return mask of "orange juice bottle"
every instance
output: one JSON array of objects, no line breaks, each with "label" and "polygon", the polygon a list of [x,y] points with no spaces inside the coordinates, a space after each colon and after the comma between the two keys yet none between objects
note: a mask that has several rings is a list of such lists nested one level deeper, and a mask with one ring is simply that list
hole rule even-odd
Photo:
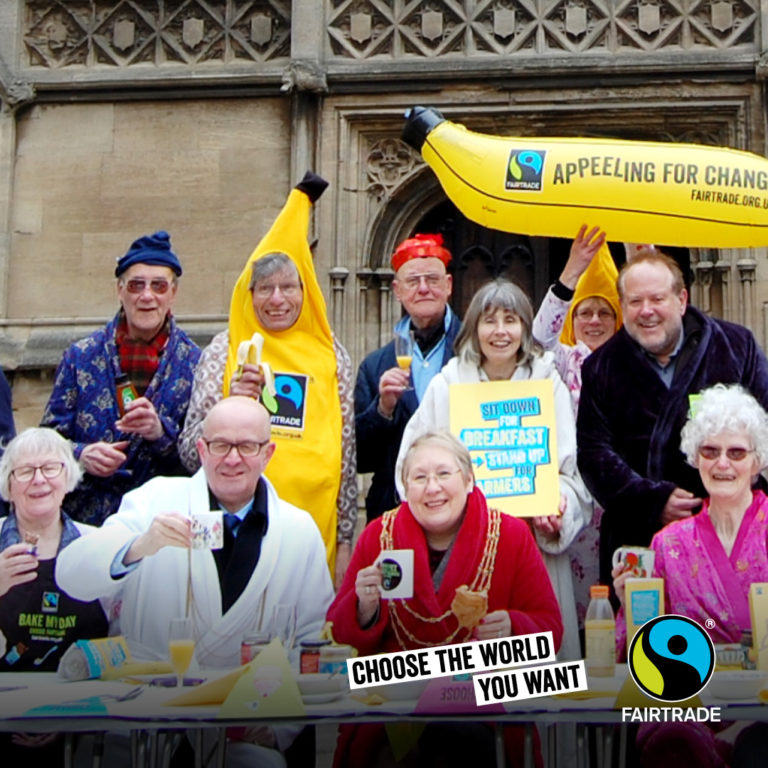
[{"label": "orange juice bottle", "polygon": [[615,619],[612,607],[608,598],[609,590],[608,586],[602,585],[592,585],[590,589],[590,599],[585,622],[585,633],[586,645],[585,664],[588,675],[608,677],[613,676],[615,671]]}]

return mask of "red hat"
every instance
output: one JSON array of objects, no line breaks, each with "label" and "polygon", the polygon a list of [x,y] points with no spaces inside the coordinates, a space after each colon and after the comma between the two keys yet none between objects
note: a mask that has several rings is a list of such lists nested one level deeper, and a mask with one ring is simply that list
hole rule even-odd
[{"label": "red hat", "polygon": [[447,268],[452,259],[450,252],[443,245],[443,238],[441,234],[415,234],[412,238],[408,238],[399,244],[392,255],[391,262],[392,268],[396,271],[406,262],[416,258],[439,258]]}]

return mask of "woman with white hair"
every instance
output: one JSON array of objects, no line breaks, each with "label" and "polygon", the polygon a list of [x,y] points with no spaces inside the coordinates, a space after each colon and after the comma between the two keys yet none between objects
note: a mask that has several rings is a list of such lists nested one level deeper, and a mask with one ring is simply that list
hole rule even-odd
[{"label": "woman with white hair", "polygon": [[[765,547],[768,530],[768,498],[763,491],[753,487],[760,471],[768,465],[768,415],[753,397],[739,385],[718,384],[703,391],[692,405],[693,413],[681,432],[681,448],[689,463],[697,468],[708,495],[699,514],[669,524],[655,535],[651,545],[655,553],[653,575],[665,578],[665,605],[671,612],[683,614],[702,623],[708,618],[719,617],[714,627],[708,629],[714,643],[739,642],[742,631],[751,627],[748,599],[749,584],[768,581],[768,552]],[[619,567],[614,570],[614,584],[618,598],[623,602],[626,574]]]},{"label": "woman with white hair", "polygon": [[58,587],[53,576],[57,553],[91,527],[73,521],[60,509],[64,495],[76,487],[82,475],[82,469],[74,457],[70,443],[51,428],[29,428],[10,441],[0,461],[0,494],[11,506],[11,513],[0,521],[0,629],[6,640],[6,651],[0,659],[0,671],[55,671],[63,652],[77,639],[105,636],[108,631],[107,620],[99,601],[85,603],[71,598]]},{"label": "woman with white hair", "polygon": [[[548,378],[553,384],[557,442],[560,501],[558,509],[541,510],[541,516],[533,518],[533,530],[560,605],[564,628],[560,659],[581,659],[570,560],[566,551],[591,516],[592,504],[576,467],[576,438],[574,417],[569,393],[558,373],[552,353],[543,351],[532,336],[533,310],[527,295],[517,284],[504,280],[495,280],[478,289],[471,301],[455,344],[456,354],[432,380],[419,407],[406,426],[397,461],[396,478],[401,477],[403,461],[411,445],[419,435],[432,430],[449,429],[449,393],[451,384],[490,381],[523,381]],[[398,486],[402,497],[403,489],[401,482]]]},{"label": "woman with white hair", "polygon": [[[700,513],[667,525],[656,534],[650,544],[655,553],[653,576],[664,578],[666,612],[683,615],[705,625],[714,643],[739,643],[743,631],[751,628],[748,594],[751,582],[768,582],[768,496],[754,486],[761,470],[768,466],[768,415],[751,394],[739,385],[717,385],[703,391],[692,403],[692,414],[681,432],[681,448],[689,463],[698,469],[707,494]],[[727,758],[728,746],[722,738],[700,724],[686,724],[642,726],[638,738],[643,765],[658,767],[677,765],[679,756],[694,757],[693,765],[716,768],[727,764],[732,767],[751,764],[742,762],[745,740],[762,740],[761,760],[765,761],[766,728],[753,729],[736,740],[733,757]],[[621,565],[613,570],[615,591],[623,607],[627,573],[621,573]],[[617,620],[617,651],[625,652],[625,628],[622,607]]]},{"label": "woman with white hair", "polygon": [[[82,469],[73,455],[71,443],[51,428],[29,428],[10,441],[0,461],[0,496],[10,503],[10,514],[0,520],[0,671],[55,671],[63,653],[75,640],[106,636],[108,632],[108,621],[99,601],[83,602],[71,598],[57,586],[54,576],[56,557],[60,551],[91,527],[73,521],[61,508],[64,496],[76,487],[82,476]],[[53,766],[63,763],[63,741],[58,734],[9,734],[0,737],[0,750],[5,764],[14,765],[27,761]]]}]

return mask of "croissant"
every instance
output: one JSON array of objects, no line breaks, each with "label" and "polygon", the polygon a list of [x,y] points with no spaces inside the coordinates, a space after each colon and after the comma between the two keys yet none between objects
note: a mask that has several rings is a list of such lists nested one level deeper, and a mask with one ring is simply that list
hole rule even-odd
[{"label": "croissant", "polygon": [[471,592],[466,584],[457,588],[451,606],[451,610],[458,620],[460,626],[469,629],[473,629],[487,613],[487,592]]}]

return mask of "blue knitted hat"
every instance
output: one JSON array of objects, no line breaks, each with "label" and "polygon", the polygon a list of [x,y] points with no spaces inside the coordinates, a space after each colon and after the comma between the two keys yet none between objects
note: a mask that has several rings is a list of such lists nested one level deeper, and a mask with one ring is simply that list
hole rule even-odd
[{"label": "blue knitted hat", "polygon": [[162,230],[140,238],[132,243],[127,253],[118,259],[114,275],[118,277],[134,264],[139,263],[169,267],[179,277],[182,273],[182,267],[177,257],[171,250],[169,233]]}]

